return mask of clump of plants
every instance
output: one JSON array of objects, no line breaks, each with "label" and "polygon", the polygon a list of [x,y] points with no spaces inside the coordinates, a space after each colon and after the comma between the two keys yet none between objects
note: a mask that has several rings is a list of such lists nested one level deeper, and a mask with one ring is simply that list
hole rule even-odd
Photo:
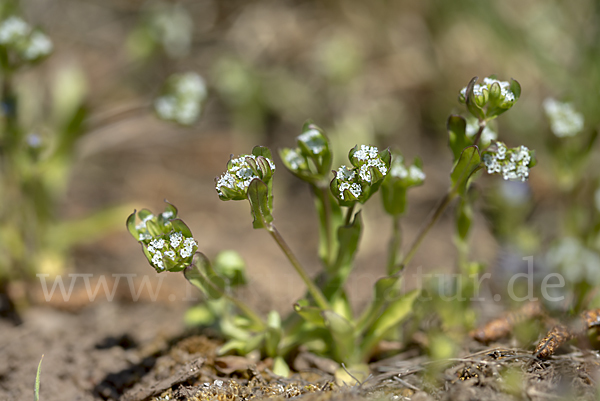
[{"label": "clump of plants", "polygon": [[[278,245],[306,286],[306,295],[295,303],[288,316],[282,318],[275,310],[263,318],[235,296],[233,288],[246,283],[243,264],[237,258],[221,258],[213,265],[205,255],[197,251],[198,244],[187,225],[177,217],[177,209],[169,203],[163,213],[156,215],[145,209],[131,214],[127,220],[128,230],[141,245],[147,259],[156,272],[179,271],[207,297],[207,310],[228,341],[221,349],[222,353],[233,351],[244,354],[257,349],[274,359],[276,373],[286,375],[289,371],[285,358],[292,350],[302,345],[310,350],[344,363],[352,370],[363,371],[381,339],[398,338],[397,327],[410,316],[419,291],[402,292],[402,274],[404,266],[412,260],[422,240],[450,203],[457,198],[456,241],[460,250],[459,267],[465,275],[480,266],[468,260],[466,245],[472,217],[469,187],[480,171],[501,175],[506,180],[526,181],[535,162],[532,151],[524,146],[510,147],[496,140],[495,134],[486,129],[494,119],[511,108],[519,98],[521,89],[517,81],[505,82],[489,76],[479,85],[475,77],[460,93],[459,98],[473,117],[469,120],[453,114],[448,120],[449,145],[454,157],[450,187],[407,251],[401,253],[400,220],[407,210],[407,191],[424,183],[425,177],[420,158],[408,165],[400,153],[365,144],[355,146],[349,151],[347,164],[333,168],[330,142],[324,130],[311,122],[305,124],[294,145],[278,151],[283,165],[298,178],[306,183],[313,193],[319,222],[319,253],[323,270],[315,277],[310,277],[275,226],[272,184],[277,165],[268,147],[256,146],[250,153],[230,158],[224,173],[216,181],[216,193],[222,201],[238,200],[249,202],[253,228],[266,231]],[[381,192],[384,209],[389,214],[393,230],[387,262],[387,274],[375,283],[371,303],[360,313],[352,309],[344,285],[352,271],[364,223],[361,210],[377,192]]]}]

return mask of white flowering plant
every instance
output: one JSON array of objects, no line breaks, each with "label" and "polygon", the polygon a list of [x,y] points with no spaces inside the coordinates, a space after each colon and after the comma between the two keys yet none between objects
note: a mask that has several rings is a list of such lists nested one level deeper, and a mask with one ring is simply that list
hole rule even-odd
[{"label": "white flowering plant", "polygon": [[[407,211],[407,191],[423,184],[426,177],[419,157],[408,165],[400,153],[365,144],[353,146],[348,155],[349,163],[332,170],[331,146],[325,131],[310,121],[305,124],[293,147],[280,149],[279,154],[284,166],[294,175],[308,184],[313,193],[319,221],[319,254],[324,269],[315,277],[311,278],[275,226],[273,214],[273,181],[276,165],[269,148],[257,146],[249,153],[230,158],[224,173],[215,179],[215,188],[220,200],[248,200],[253,220],[253,228],[266,230],[281,249],[306,286],[308,293],[294,304],[294,314],[283,319],[273,310],[265,320],[233,295],[221,262],[214,268],[206,256],[196,251],[197,244],[187,226],[176,217],[177,210],[170,204],[163,214],[155,216],[145,210],[130,216],[127,224],[131,233],[142,245],[146,258],[157,271],[184,271],[185,277],[205,294],[210,315],[229,340],[220,351],[246,353],[259,348],[266,355],[275,358],[275,372],[286,375],[289,370],[284,358],[300,345],[333,358],[361,371],[383,338],[397,338],[395,328],[410,316],[419,291],[401,292],[402,270],[411,260],[424,237],[454,198],[459,198],[456,222],[456,242],[459,249],[459,267],[466,274],[482,269],[482,265],[468,260],[466,245],[472,222],[472,197],[469,190],[470,184],[480,171],[487,169],[490,174],[500,174],[507,180],[527,180],[535,160],[531,151],[524,146],[510,148],[496,140],[495,131],[482,140],[486,124],[511,107],[520,96],[520,85],[515,81],[509,83],[487,78],[475,88],[476,77],[459,95],[478,122],[468,133],[467,118],[451,115],[448,121],[449,144],[455,160],[450,176],[451,186],[406,253],[401,255],[400,219]],[[392,217],[393,232],[388,253],[387,274],[375,283],[373,298],[362,313],[355,314],[344,287],[353,267],[364,225],[360,209],[381,189],[384,210]],[[232,307],[224,307],[223,301]]]}]

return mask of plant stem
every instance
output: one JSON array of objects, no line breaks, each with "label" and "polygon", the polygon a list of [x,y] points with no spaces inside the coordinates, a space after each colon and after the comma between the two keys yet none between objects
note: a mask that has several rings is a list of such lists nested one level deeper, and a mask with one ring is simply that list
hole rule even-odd
[{"label": "plant stem", "polygon": [[299,262],[281,235],[272,223],[268,229],[268,230],[282,250],[290,262],[307,286],[308,290],[319,307],[324,310],[330,310],[331,308],[328,302],[320,290],[311,279]]},{"label": "plant stem", "polygon": [[329,197],[329,189],[327,185],[316,184],[311,186],[318,202],[321,202],[321,210],[319,214],[322,234],[324,237],[325,256],[324,261],[327,266],[332,262],[333,254],[332,256],[333,250],[332,215],[331,204]]},{"label": "plant stem", "polygon": [[392,229],[392,237],[389,244],[388,255],[387,271],[388,275],[393,275],[396,271],[396,265],[398,257],[398,251],[400,247],[401,243],[401,237],[400,216],[393,216]]},{"label": "plant stem", "polygon": [[475,136],[474,135],[473,145],[477,146],[478,144],[483,131],[485,128],[486,124],[486,120],[480,120],[479,123],[479,128]]},{"label": "plant stem", "polygon": [[426,224],[422,227],[414,241],[406,254],[399,264],[396,269],[400,270],[411,261],[425,236],[438,220],[446,208],[458,193],[452,188],[441,200],[437,207],[430,216]]},{"label": "plant stem", "polygon": [[345,225],[348,226],[350,225],[353,213],[356,203],[353,203],[347,210],[345,220]]}]

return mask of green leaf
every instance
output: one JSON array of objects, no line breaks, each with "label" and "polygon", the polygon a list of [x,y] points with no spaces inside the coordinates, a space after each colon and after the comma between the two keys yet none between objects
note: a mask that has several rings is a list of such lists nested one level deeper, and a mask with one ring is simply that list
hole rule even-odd
[{"label": "green leaf", "polygon": [[34,401],[39,401],[40,381],[41,370],[41,366],[44,355],[43,354],[38,365],[35,381],[34,394]]},{"label": "green leaf", "polygon": [[472,143],[466,134],[466,128],[467,124],[465,119],[461,116],[457,115],[450,115],[447,121],[447,128],[449,139],[449,145],[453,153],[454,161],[458,160],[461,154],[466,147],[472,144]]},{"label": "green leaf", "polygon": [[310,306],[308,301],[304,299],[297,302],[294,306],[294,311],[303,318],[307,322],[315,326],[320,327],[325,327],[325,323],[320,309],[314,306]]},{"label": "green leaf", "polygon": [[258,178],[254,178],[251,182],[248,188],[248,199],[250,202],[252,215],[254,219],[253,224],[253,228],[257,229],[262,228],[268,228],[272,222],[273,219],[269,205],[269,190],[267,184]]},{"label": "green leaf", "polygon": [[368,307],[364,311],[356,324],[356,332],[361,333],[367,331],[375,320],[381,313],[381,309],[385,304],[397,299],[400,286],[401,277],[399,273],[398,274],[381,278],[375,283],[374,290],[373,299]]},{"label": "green leaf", "polygon": [[272,371],[277,375],[281,376],[286,378],[290,376],[291,372],[291,371],[288,365],[285,361],[281,356],[278,356],[274,358]]},{"label": "green leaf", "polygon": [[281,340],[282,334],[281,319],[279,315],[276,311],[271,311],[268,316],[267,323],[267,329],[265,337],[265,350],[268,356],[273,357],[278,356],[278,350],[279,344]]},{"label": "green leaf", "polygon": [[186,310],[184,316],[184,321],[186,326],[196,327],[199,326],[210,326],[215,322],[217,318],[206,304],[200,304],[191,307]]},{"label": "green leaf", "polygon": [[244,261],[237,251],[231,250],[225,250],[218,253],[214,260],[214,268],[217,273],[228,279],[229,283],[232,287],[243,285],[247,283],[245,272],[246,272],[246,266]]},{"label": "green leaf", "polygon": [[193,235],[191,231],[187,225],[180,219],[175,219],[170,221],[171,225],[171,229],[176,232],[181,232],[183,236],[187,238],[192,237],[193,237]]},{"label": "green leaf", "polygon": [[388,330],[402,322],[411,312],[413,303],[419,294],[421,290],[415,289],[392,302],[375,321],[368,331],[362,344],[361,349],[365,358],[370,353],[374,346],[376,346]]},{"label": "green leaf", "polygon": [[351,323],[346,319],[334,312],[328,310],[322,312],[324,321],[332,336],[334,341],[334,351],[338,360],[352,362],[355,354],[355,348],[354,329]]},{"label": "green leaf", "polygon": [[184,275],[188,281],[199,289],[210,299],[219,299],[224,295],[225,281],[212,269],[209,259],[203,254],[199,252],[195,254],[192,265],[188,266],[184,271]]},{"label": "green leaf", "polygon": [[465,195],[468,188],[470,177],[481,167],[481,160],[478,148],[475,146],[471,146],[464,149],[451,174],[452,186],[453,192],[463,196]]}]

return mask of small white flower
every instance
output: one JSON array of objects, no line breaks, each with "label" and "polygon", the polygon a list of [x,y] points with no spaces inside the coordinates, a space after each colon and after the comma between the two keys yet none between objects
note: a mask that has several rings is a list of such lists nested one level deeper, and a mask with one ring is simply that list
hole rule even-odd
[{"label": "small white flower", "polygon": [[170,243],[171,247],[175,248],[179,246],[181,243],[183,239],[183,236],[181,232],[175,232],[170,235]]},{"label": "small white flower", "polygon": [[154,214],[150,214],[144,218],[137,226],[136,224],[136,229],[139,230],[146,228],[146,223],[154,218]]},{"label": "small white flower", "polygon": [[424,172],[418,167],[412,164],[409,168],[409,178],[414,181],[421,181],[425,180],[426,176]]},{"label": "small white flower", "polygon": [[175,252],[173,250],[169,250],[164,252],[164,255],[168,256],[171,260],[174,260],[176,256]]},{"label": "small white flower", "polygon": [[180,253],[181,257],[186,258],[190,257],[192,254],[192,248],[190,247],[185,247],[180,250]]},{"label": "small white flower", "polygon": [[148,233],[139,233],[139,237],[138,241],[143,241],[147,240],[152,239],[152,236]]},{"label": "small white flower", "polygon": [[343,165],[337,170],[337,174],[336,176],[339,180],[344,181],[349,181],[353,180],[356,174],[357,173],[353,170],[349,169],[344,165]]},{"label": "small white flower", "polygon": [[286,153],[285,158],[285,160],[290,166],[293,170],[297,170],[300,166],[304,164],[305,160],[304,159],[299,153],[292,149],[291,149]]},{"label": "small white flower", "polygon": [[165,242],[164,239],[160,238],[156,239],[154,239],[154,240],[150,242],[150,246],[152,246],[156,248],[157,249],[161,249],[165,246]]},{"label": "small white flower", "polygon": [[361,145],[361,148],[354,153],[354,157],[358,160],[365,160],[374,159],[378,157],[378,148],[373,146]]},{"label": "small white flower", "polygon": [[197,243],[194,238],[190,237],[184,240],[184,247],[190,247],[197,246]]},{"label": "small white flower", "polygon": [[369,168],[368,164],[363,164],[365,165],[360,166],[359,173],[359,175],[362,180],[370,183],[372,178],[371,172]]},{"label": "small white flower", "polygon": [[354,197],[358,198],[362,192],[362,190],[361,186],[357,183],[352,183],[349,190],[351,192]]},{"label": "small white flower", "polygon": [[400,162],[398,163],[393,163],[391,169],[390,174],[395,178],[403,179],[407,177],[408,175],[408,171],[404,165]]},{"label": "small white flower", "polygon": [[162,213],[162,215],[163,219],[167,220],[172,218],[174,216],[174,212],[170,210]]},{"label": "small white flower", "polygon": [[315,129],[310,129],[296,138],[305,144],[311,151],[314,155],[321,153],[324,149],[324,142],[321,135],[319,131]]},{"label": "small white flower", "polygon": [[160,252],[156,252],[158,253],[155,253],[152,259],[152,263],[157,266],[160,270],[162,270],[164,269],[164,265],[162,259],[162,255]]}]

